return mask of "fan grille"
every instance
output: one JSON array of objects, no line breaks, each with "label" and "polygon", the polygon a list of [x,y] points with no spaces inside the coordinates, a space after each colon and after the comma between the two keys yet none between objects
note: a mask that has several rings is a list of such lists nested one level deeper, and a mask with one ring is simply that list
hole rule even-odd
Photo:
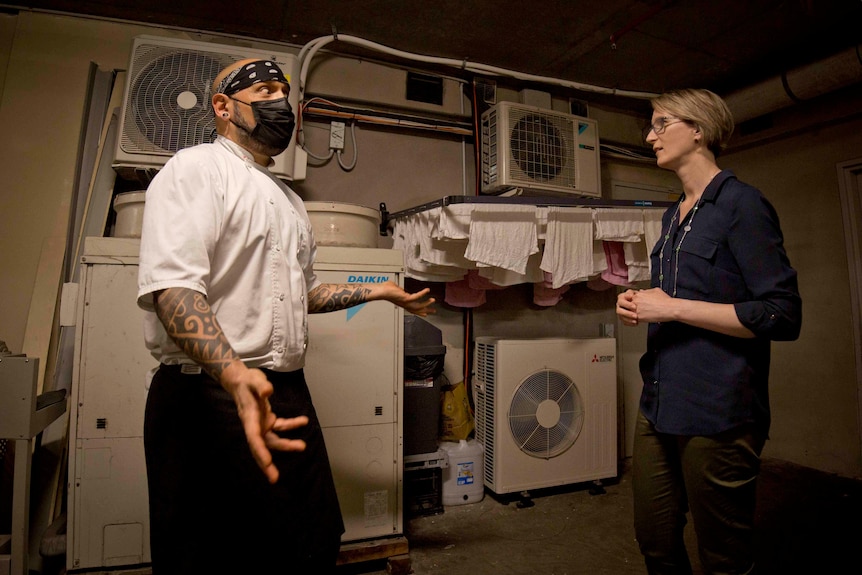
[{"label": "fan grille", "polygon": [[509,176],[514,179],[530,181],[536,184],[560,183],[565,182],[573,186],[576,181],[576,166],[574,148],[576,141],[575,124],[570,118],[548,113],[527,113],[515,108],[509,108],[509,151],[513,161],[509,163]]},{"label": "fan grille", "polygon": [[498,182],[498,115],[494,109],[491,113],[482,116],[482,163],[483,185],[487,188],[494,188]]},{"label": "fan grille", "polygon": [[559,456],[572,446],[583,428],[584,406],[580,393],[571,378],[558,371],[545,369],[528,376],[518,386],[511,402],[508,415],[509,427],[515,442],[521,451],[533,457],[548,459]]},{"label": "fan grille", "polygon": [[121,145],[124,152],[163,155],[171,155],[178,150],[215,139],[215,125],[210,103],[210,84],[222,68],[239,58],[234,55],[163,46],[143,44],[136,49],[131,68],[135,73],[130,79]]},{"label": "fan grille", "polygon": [[550,194],[573,194],[596,197],[601,197],[599,161],[598,126],[595,120],[536,107],[503,101],[483,112],[481,119],[481,162],[482,192],[494,194],[516,188]]},{"label": "fan grille", "polygon": [[496,346],[482,343],[477,343],[476,353],[477,379],[481,384],[476,389],[476,417],[475,426],[476,438],[483,446],[485,454],[484,459],[485,482],[493,483],[495,475],[494,461],[495,457],[495,429],[496,413],[494,399],[496,395]]},{"label": "fan grille", "polygon": [[529,114],[519,119],[511,131],[510,140],[510,147],[513,158],[520,169],[529,177],[539,182],[547,182],[558,177],[567,165],[571,166],[572,162],[567,161],[568,150],[563,135],[558,126],[546,116],[535,114]]}]

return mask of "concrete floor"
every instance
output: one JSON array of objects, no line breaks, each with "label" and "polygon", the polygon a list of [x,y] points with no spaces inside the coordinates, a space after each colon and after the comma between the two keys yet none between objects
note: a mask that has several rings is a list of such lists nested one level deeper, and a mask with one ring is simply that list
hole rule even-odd
[{"label": "concrete floor", "polygon": [[[415,575],[617,575],[646,573],[634,536],[632,521],[632,495],[628,460],[616,480],[604,482],[604,494],[591,494],[591,484],[543,490],[532,493],[532,507],[523,507],[516,498],[509,500],[486,494],[481,502],[444,508],[442,513],[409,517],[405,521],[405,534],[409,545],[409,566]],[[758,490],[757,532],[759,575],[833,574],[858,572],[859,545],[862,540],[862,480],[847,479],[781,461],[764,459]],[[390,575],[391,566],[386,559],[345,565],[339,568],[338,575]],[[698,561],[694,536],[690,524],[685,535],[695,575],[704,575]],[[149,567],[137,570],[105,571],[87,575],[151,575]],[[403,569],[392,572],[403,575]]]},{"label": "concrete floor", "polygon": [[[517,500],[509,501],[486,494],[481,502],[444,508],[444,513],[407,518],[404,531],[410,547],[410,563],[414,574],[527,575],[617,575],[646,573],[634,536],[632,524],[632,495],[628,464],[623,464],[620,478],[604,484],[605,494],[592,495],[588,484],[533,493],[533,507],[521,507]],[[848,572],[848,565],[858,564],[858,546],[862,540],[862,481],[849,480],[777,460],[764,460],[759,488],[758,529],[760,574],[831,573]],[[339,575],[388,575],[387,562],[383,560],[342,566]],[[695,550],[695,541],[690,525],[686,536],[695,574],[702,574]]]}]

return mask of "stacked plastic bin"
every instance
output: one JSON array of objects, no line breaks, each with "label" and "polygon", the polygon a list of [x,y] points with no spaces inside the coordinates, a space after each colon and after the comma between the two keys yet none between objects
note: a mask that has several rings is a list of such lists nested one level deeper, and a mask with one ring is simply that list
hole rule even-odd
[{"label": "stacked plastic bin", "polygon": [[404,399],[403,403],[404,485],[405,509],[408,515],[430,515],[442,512],[442,470],[447,464],[446,454],[439,450],[438,444],[441,388],[445,379],[443,371],[446,348],[443,344],[440,330],[421,318],[410,315],[404,318]]}]

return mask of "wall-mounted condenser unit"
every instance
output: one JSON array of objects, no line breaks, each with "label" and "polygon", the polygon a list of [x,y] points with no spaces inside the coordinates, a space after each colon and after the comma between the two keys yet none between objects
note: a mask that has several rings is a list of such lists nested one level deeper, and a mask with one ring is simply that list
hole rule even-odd
[{"label": "wall-mounted condenser unit", "polygon": [[483,113],[481,120],[482,193],[493,194],[516,188],[537,193],[555,195],[562,194],[589,197],[601,197],[601,188],[598,126],[595,120],[542,108],[504,101],[496,104]]},{"label": "wall-mounted condenser unit", "polygon": [[[273,60],[280,66],[289,81],[299,80],[298,58],[293,54],[154,36],[139,36],[134,39],[123,98],[118,141],[113,166],[119,172],[161,168],[170,157],[180,149],[215,140],[216,131],[211,102],[211,83],[220,71],[233,62],[249,58]],[[276,176],[289,180],[294,180],[295,140],[287,150],[273,159],[275,163],[270,169]],[[293,86],[287,99],[295,111],[298,106],[299,89]]]}]

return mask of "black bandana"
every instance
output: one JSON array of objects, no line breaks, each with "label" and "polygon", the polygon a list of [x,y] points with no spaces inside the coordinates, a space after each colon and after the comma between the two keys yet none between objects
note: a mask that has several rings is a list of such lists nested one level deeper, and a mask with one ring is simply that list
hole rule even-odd
[{"label": "black bandana", "polygon": [[246,64],[232,71],[220,82],[215,92],[227,95],[233,94],[257,83],[269,81],[276,81],[281,82],[289,86],[289,82],[279,67],[275,62],[263,60],[260,60]]}]

